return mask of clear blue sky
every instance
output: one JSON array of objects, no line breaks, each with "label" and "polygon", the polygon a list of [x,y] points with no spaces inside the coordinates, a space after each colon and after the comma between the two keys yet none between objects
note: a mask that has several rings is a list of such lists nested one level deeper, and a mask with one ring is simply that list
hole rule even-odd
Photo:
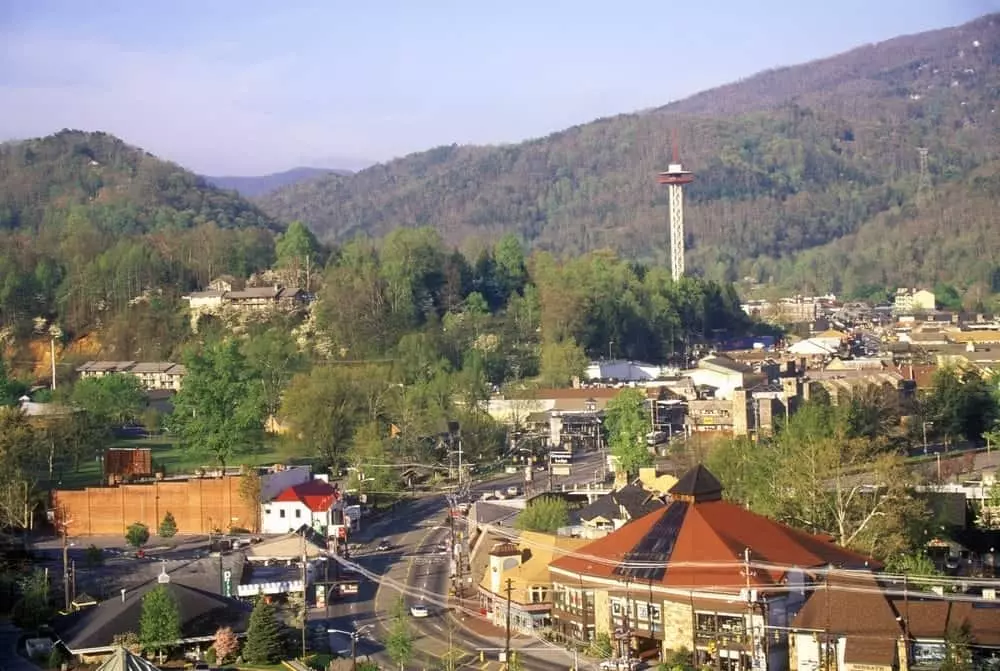
[{"label": "clear blue sky", "polygon": [[[206,174],[260,174],[301,165],[335,166],[368,160],[379,161],[441,144],[513,142],[611,114],[657,106],[770,67],[806,61],[893,36],[958,24],[1000,8],[1000,0],[657,0],[501,0],[318,0],[311,2],[288,0],[0,0],[0,139],[40,136],[68,127],[111,132],[154,153]],[[666,63],[685,63],[684,69],[665,70]]]}]

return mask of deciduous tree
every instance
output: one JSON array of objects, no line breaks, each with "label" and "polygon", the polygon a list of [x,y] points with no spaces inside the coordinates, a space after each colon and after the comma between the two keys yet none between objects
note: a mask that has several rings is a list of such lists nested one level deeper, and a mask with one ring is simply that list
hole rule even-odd
[{"label": "deciduous tree", "polygon": [[515,525],[518,529],[553,534],[560,528],[569,525],[568,505],[564,499],[557,497],[544,496],[532,501],[516,518]]},{"label": "deciduous tree", "polygon": [[221,627],[215,631],[213,639],[213,647],[215,651],[217,663],[224,664],[239,648],[239,641],[231,627]]},{"label": "deciduous tree", "polygon": [[177,435],[182,447],[193,452],[211,454],[224,469],[234,454],[251,452],[260,447],[263,437],[264,415],[264,396],[259,379],[234,338],[208,344],[200,351],[190,353],[185,360],[187,371],[183,386],[174,399],[174,411],[170,418],[170,427]]},{"label": "deciduous tree", "polygon": [[811,402],[800,409],[773,439],[757,444],[742,440],[728,442],[710,453],[708,465],[724,484],[726,497],[751,506],[754,511],[815,533],[829,534],[840,544],[883,557],[910,550],[915,538],[923,534],[915,529],[918,524],[929,519],[925,504],[912,495],[913,477],[906,469],[901,457],[889,451],[878,441],[848,437],[843,412],[823,403]]},{"label": "deciduous tree", "polygon": [[408,617],[408,611],[401,595],[394,606],[392,619],[389,626],[389,631],[384,641],[387,653],[392,661],[397,664],[401,671],[412,661],[414,653],[414,641]]},{"label": "deciduous tree", "polygon": [[158,584],[143,596],[141,613],[139,637],[144,650],[156,652],[162,656],[177,645],[181,637],[181,626],[178,605],[165,585]]},{"label": "deciduous tree", "polygon": [[624,389],[609,402],[606,410],[604,424],[608,437],[608,444],[612,455],[617,458],[620,469],[630,475],[635,475],[641,467],[651,465],[654,460],[646,445],[645,437],[651,425],[649,415],[645,408],[645,395],[641,389]]},{"label": "deciduous tree", "polygon": [[116,426],[120,426],[134,420],[142,411],[146,403],[142,385],[136,376],[123,373],[116,373],[97,378],[93,377],[80,378],[74,386],[71,398],[73,404],[101,419]]}]

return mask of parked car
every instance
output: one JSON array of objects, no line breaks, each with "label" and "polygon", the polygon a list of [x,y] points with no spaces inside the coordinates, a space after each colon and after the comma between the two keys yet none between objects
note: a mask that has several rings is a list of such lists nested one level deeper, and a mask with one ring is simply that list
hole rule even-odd
[{"label": "parked car", "polygon": [[640,660],[629,658],[627,659],[610,659],[602,661],[600,665],[601,671],[636,671],[640,664]]},{"label": "parked car", "polygon": [[441,553],[447,553],[448,549],[448,547],[446,543],[442,542],[437,544],[437,551]]},{"label": "parked car", "polygon": [[411,605],[410,610],[411,616],[415,618],[425,618],[429,616],[429,611],[426,605],[422,604],[417,604]]},{"label": "parked car", "polygon": [[392,546],[388,539],[382,539],[376,547],[376,551],[382,552],[390,550]]}]

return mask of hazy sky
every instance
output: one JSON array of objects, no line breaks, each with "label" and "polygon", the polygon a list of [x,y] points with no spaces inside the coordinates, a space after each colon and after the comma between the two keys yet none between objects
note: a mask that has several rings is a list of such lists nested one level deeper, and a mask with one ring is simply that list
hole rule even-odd
[{"label": "hazy sky", "polygon": [[150,151],[206,174],[260,174],[302,165],[344,166],[352,161],[383,160],[440,144],[510,142],[541,135],[602,116],[656,106],[770,67],[809,60],[896,35],[958,24],[1000,8],[1000,0],[713,0],[530,0],[318,0],[311,2],[288,0],[0,0],[0,140],[45,135],[65,127],[108,131]]}]

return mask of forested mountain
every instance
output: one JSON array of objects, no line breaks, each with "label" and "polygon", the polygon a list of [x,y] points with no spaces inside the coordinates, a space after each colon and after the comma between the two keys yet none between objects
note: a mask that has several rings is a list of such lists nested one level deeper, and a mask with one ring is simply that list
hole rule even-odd
[{"label": "forested mountain", "polygon": [[259,197],[271,192],[279,188],[310,181],[326,175],[346,175],[353,174],[348,170],[315,168],[309,167],[298,167],[282,172],[260,176],[227,176],[217,177],[205,176],[207,182],[217,187],[236,191],[241,195],[248,198]]},{"label": "forested mountain", "polygon": [[[432,225],[452,243],[513,232],[536,248],[571,254],[610,246],[632,257],[663,262],[668,248],[667,195],[654,178],[671,160],[671,133],[676,130],[682,161],[698,178],[687,190],[686,223],[690,265],[713,278],[777,281],[797,289],[857,292],[874,279],[890,284],[945,279],[968,285],[987,282],[1000,260],[1000,226],[983,226],[992,214],[989,197],[976,197],[985,177],[975,178],[1000,156],[1000,15],[991,15],[965,25],[870,45],[828,59],[767,72],[655,110],[603,119],[539,139],[503,147],[441,147],[344,176],[331,176],[281,189],[259,200],[264,210],[283,220],[302,219],[328,240],[360,234],[378,236],[398,226]],[[943,231],[952,252],[924,254],[917,248],[920,232],[946,214],[949,218]],[[937,200],[918,208],[919,146],[928,148],[927,176]],[[894,257],[855,259],[856,241],[874,236]],[[972,258],[977,262],[948,268],[943,259]],[[823,277],[814,275],[813,267],[825,268]]]},{"label": "forested mountain", "polygon": [[270,265],[274,257],[274,234],[283,227],[252,204],[233,193],[208,185],[204,179],[171,163],[160,160],[109,135],[65,130],[50,137],[0,145],[0,330],[20,341],[39,323],[52,322],[69,334],[79,335],[99,326],[112,351],[124,358],[140,353],[151,358],[169,353],[178,336],[173,328],[178,323],[177,298],[181,293],[205,284],[214,276],[225,272],[241,276]]}]

